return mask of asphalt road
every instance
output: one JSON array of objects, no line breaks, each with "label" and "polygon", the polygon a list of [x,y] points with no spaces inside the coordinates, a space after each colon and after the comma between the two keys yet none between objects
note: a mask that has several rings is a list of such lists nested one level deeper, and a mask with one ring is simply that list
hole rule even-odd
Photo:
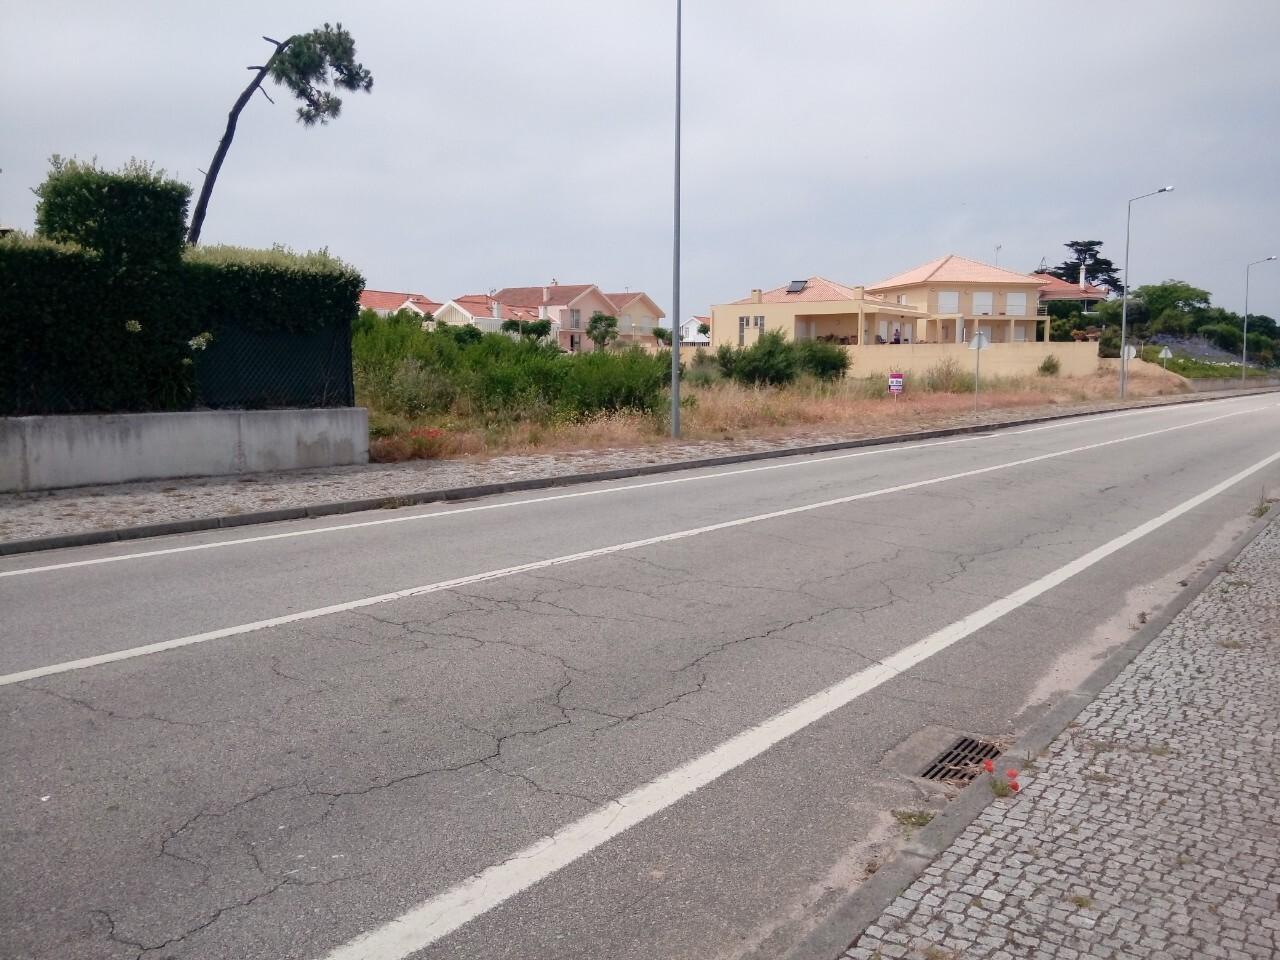
[{"label": "asphalt road", "polygon": [[950,440],[874,448],[477,501],[21,556],[0,561],[0,956],[7,958],[631,958],[776,956],[798,940],[901,832],[888,812],[942,802],[915,775],[959,734],[1012,739],[1093,666],[1106,625],[1154,597],[1148,585],[1176,581],[1247,523],[1264,490],[1280,491],[1280,401],[1262,396],[1101,416]]}]

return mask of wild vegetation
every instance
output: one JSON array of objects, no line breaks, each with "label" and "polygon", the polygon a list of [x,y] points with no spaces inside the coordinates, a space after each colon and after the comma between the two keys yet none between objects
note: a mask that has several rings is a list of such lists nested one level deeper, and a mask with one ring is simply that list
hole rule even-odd
[{"label": "wild vegetation", "polygon": [[[566,355],[553,344],[527,337],[482,333],[472,327],[441,326],[424,332],[420,316],[408,314],[383,318],[366,311],[356,324],[353,344],[358,402],[370,408],[373,459],[388,460],[635,446],[659,441],[667,434],[669,353],[650,354],[635,348]],[[786,435],[869,435],[963,421],[973,416],[973,374],[950,360],[909,381],[904,396],[893,400],[882,377],[849,376],[848,353],[831,344],[795,344],[767,334],[759,343],[741,350],[696,351],[684,361],[682,433],[689,440],[729,440]],[[1117,387],[1115,373],[1088,378],[1029,377],[984,377],[980,399],[983,410],[1060,405],[1114,397]],[[1174,378],[1142,376],[1130,380],[1133,396],[1179,391]]]}]

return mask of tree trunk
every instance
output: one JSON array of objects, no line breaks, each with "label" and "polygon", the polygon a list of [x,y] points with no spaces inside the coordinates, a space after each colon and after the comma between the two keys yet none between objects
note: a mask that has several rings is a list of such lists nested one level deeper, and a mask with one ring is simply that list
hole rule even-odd
[{"label": "tree trunk", "polygon": [[254,78],[237,99],[228,116],[226,127],[205,177],[192,217],[187,240],[188,244],[193,246],[198,244],[210,197],[215,183],[234,136],[239,116],[255,91],[259,88],[276,60],[294,39],[290,38],[283,42],[276,42],[276,50],[263,66],[258,67]]}]

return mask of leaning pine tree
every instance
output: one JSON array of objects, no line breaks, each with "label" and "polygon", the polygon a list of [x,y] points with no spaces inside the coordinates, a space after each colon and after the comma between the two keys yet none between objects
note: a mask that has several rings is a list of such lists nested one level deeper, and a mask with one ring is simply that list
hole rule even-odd
[{"label": "leaning pine tree", "polygon": [[198,243],[213,188],[234,136],[239,116],[256,90],[273,102],[261,85],[268,75],[278,84],[286,86],[301,103],[297,111],[299,120],[305,125],[325,124],[340,113],[342,101],[330,88],[354,91],[370,91],[373,83],[371,72],[355,60],[355,42],[340,23],[334,26],[326,23],[320,28],[279,41],[266,37],[262,38],[275,46],[275,50],[264,64],[247,68],[255,72],[254,78],[236,100],[228,116],[226,127],[205,177],[192,217],[187,239],[192,246]]}]

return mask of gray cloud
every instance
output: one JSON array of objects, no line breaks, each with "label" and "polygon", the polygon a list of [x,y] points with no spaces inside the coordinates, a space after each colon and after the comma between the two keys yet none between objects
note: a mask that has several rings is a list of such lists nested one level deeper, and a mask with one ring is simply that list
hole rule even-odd
[{"label": "gray cloud", "polygon": [[[815,273],[866,283],[949,251],[988,260],[1001,243],[1000,264],[1023,269],[1062,259],[1065,240],[1102,238],[1114,260],[1122,259],[1125,199],[1170,181],[1178,190],[1135,207],[1134,281],[1182,278],[1212,290],[1216,303],[1241,308],[1244,263],[1280,250],[1280,187],[1276,184],[1280,67],[1271,47],[1280,32],[1280,7],[1271,0],[1139,0],[1064,4],[1006,0],[859,2],[851,0],[686,0],[685,314],[743,295],[751,288]],[[206,241],[329,248],[363,269],[372,287],[418,290],[439,298],[550,279],[645,289],[670,308],[672,12],[670,0],[487,0],[360,4],[318,11],[312,3],[5,2],[0,51],[6,94],[0,107],[0,223],[26,227],[49,153],[97,156],[107,165],[142,156],[195,183],[213,151],[226,111],[266,46],[259,38],[342,19],[376,78],[373,94],[348,96],[343,116],[328,128],[303,129],[286,99],[249,107],[210,207]],[[1280,268],[1254,270],[1253,308],[1280,316]]]}]

